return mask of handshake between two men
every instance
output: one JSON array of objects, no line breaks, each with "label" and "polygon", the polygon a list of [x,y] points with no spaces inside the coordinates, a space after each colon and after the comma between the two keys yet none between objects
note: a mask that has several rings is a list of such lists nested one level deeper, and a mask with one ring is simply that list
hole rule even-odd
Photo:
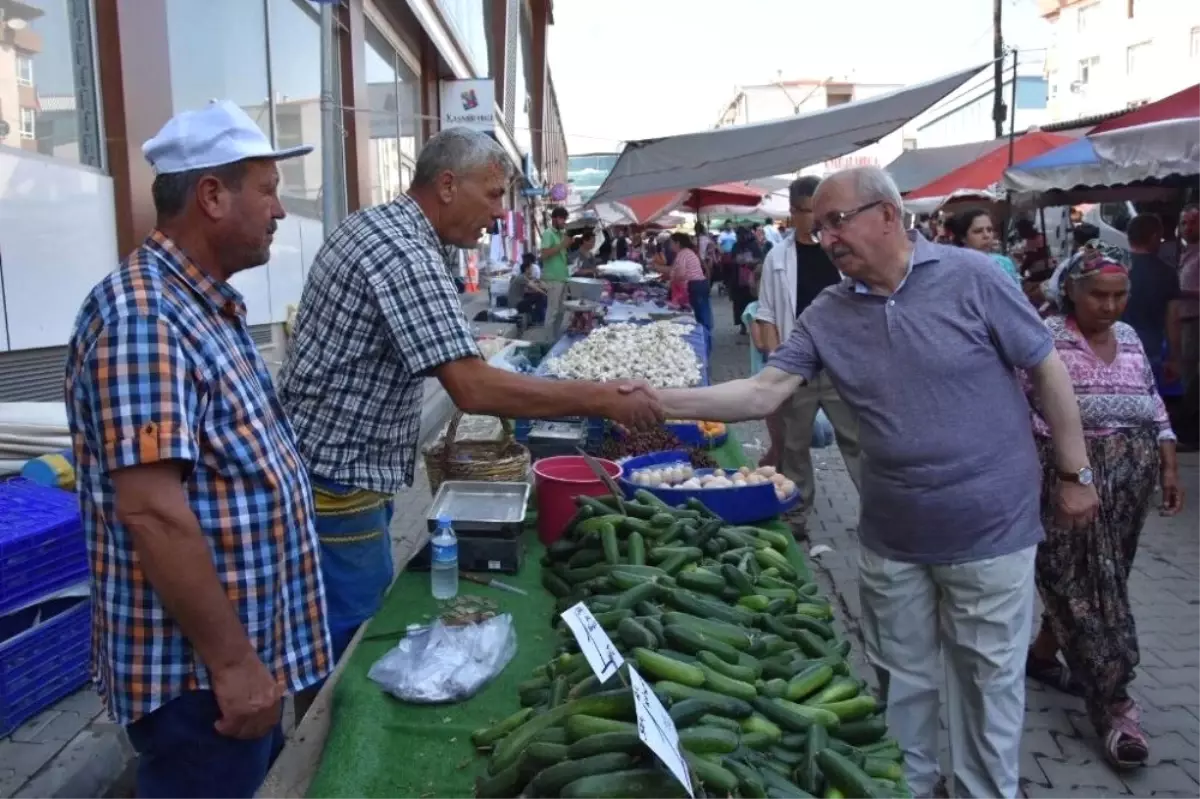
[{"label": "handshake between two men", "polygon": [[764,418],[778,408],[803,382],[800,377],[769,367],[753,377],[735,380],[712,386],[681,389],[656,389],[644,380],[627,380],[601,384],[606,395],[604,416],[632,429],[647,429],[661,424],[664,419],[698,419],[730,422]]}]

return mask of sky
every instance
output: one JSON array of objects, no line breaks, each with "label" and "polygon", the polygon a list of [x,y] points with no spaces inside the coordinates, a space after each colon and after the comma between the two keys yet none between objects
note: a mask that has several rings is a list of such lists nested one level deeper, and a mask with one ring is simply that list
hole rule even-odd
[{"label": "sky", "polygon": [[[722,108],[733,99],[738,86],[801,79],[823,80],[836,73],[867,83],[917,83],[992,59],[992,0],[924,0],[908,3],[891,0],[740,0],[736,3],[690,0],[554,0],[554,23],[548,33],[548,56],[570,154],[619,151],[623,141],[712,129]],[[1042,60],[1049,30],[1037,13],[1035,0],[1002,0],[1004,37],[1010,45],[1029,51],[1021,55],[1022,63]]]}]

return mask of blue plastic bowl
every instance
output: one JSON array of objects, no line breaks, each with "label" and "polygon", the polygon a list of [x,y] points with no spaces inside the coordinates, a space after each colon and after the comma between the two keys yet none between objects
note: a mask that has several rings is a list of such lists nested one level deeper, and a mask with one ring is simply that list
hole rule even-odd
[{"label": "blue plastic bowl", "polygon": [[[634,484],[631,479],[633,473],[648,468],[671,464],[688,462],[687,453],[679,450],[654,452],[621,461],[622,471],[618,482],[627,498],[632,498],[637,490],[644,489],[672,507],[683,506],[689,498],[697,498],[725,521],[732,524],[743,524],[770,519],[796,506],[801,497],[798,489],[787,500],[780,502],[775,495],[774,486],[770,484],[719,489],[650,488]],[[695,474],[710,474],[714,469],[696,469]]]},{"label": "blue plastic bowl", "polygon": [[667,422],[664,427],[685,445],[711,449],[718,448],[724,444],[728,436],[728,431],[716,437],[705,436],[701,431],[699,425],[692,423]]}]

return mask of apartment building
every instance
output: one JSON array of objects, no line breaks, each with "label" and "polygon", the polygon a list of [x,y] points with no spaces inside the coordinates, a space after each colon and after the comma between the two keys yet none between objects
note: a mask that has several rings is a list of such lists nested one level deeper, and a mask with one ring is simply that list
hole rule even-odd
[{"label": "apartment building", "polygon": [[[542,193],[566,181],[566,145],[546,56],[546,32],[553,21],[551,0],[334,0],[339,138],[323,141],[321,118],[320,3],[313,0],[0,0],[0,401],[61,399],[64,347],[82,297],[153,227],[152,174],[139,149],[172,114],[219,98],[237,101],[281,148],[302,142],[316,146],[313,155],[281,164],[281,196],[290,216],[280,223],[269,265],[237,275],[233,282],[246,298],[249,322],[264,352],[279,345],[289,307],[297,304],[307,271],[323,237],[321,210],[325,193],[332,192],[340,214],[390,200],[406,189],[420,145],[451,117],[451,105],[467,86],[522,179],[513,184],[507,207],[537,221],[543,211]],[[335,185],[324,185],[321,162],[330,147],[338,167]]]},{"label": "apartment building", "polygon": [[1172,94],[1195,83],[1200,70],[1200,4],[1187,0],[1038,0],[1040,14],[1051,24],[1051,39],[1046,61],[1051,121],[1063,121],[1121,110]]}]

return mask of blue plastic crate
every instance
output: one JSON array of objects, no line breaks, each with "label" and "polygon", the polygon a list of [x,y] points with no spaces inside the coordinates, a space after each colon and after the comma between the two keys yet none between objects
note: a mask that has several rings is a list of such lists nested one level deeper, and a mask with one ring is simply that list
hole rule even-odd
[{"label": "blue plastic crate", "polygon": [[86,684],[89,678],[90,644],[90,601],[86,596],[48,600],[0,617],[0,737],[6,736],[23,723]]},{"label": "blue plastic crate", "polygon": [[38,485],[22,478],[0,482],[0,615],[86,579],[88,571],[86,547],[81,525],[79,504],[75,494],[56,488]]}]

